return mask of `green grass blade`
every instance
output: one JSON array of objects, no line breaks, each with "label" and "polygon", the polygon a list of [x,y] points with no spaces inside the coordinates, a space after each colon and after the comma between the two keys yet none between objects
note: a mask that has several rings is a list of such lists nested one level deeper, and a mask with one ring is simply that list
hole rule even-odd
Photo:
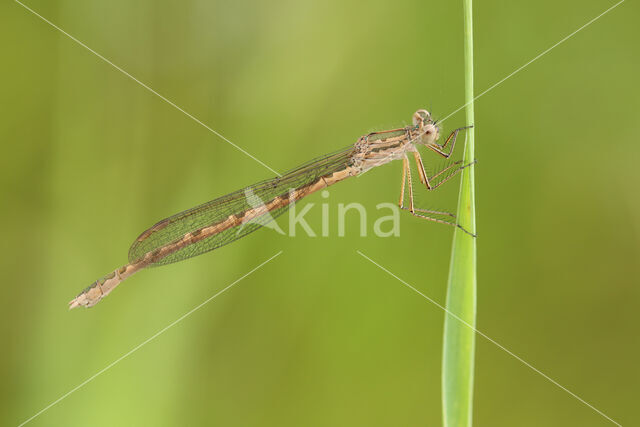
[{"label": "green grass blade", "polygon": [[[472,414],[475,343],[475,333],[471,326],[475,329],[476,309],[476,239],[456,227],[453,241],[448,284],[446,305],[448,312],[445,316],[443,354],[442,385],[443,413],[443,425],[449,427],[472,426]],[[466,124],[474,124],[473,55],[472,0],[464,0],[464,33]],[[458,223],[472,233],[476,233],[475,215],[474,166],[464,169],[462,174],[457,213]],[[464,157],[465,164],[474,160],[474,128],[467,130]]]}]

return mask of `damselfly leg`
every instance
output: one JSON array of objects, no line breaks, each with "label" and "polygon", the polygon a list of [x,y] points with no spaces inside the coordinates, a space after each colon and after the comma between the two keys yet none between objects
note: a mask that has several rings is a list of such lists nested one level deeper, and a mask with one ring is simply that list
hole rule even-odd
[{"label": "damselfly leg", "polygon": [[[452,218],[456,218],[454,214],[447,212],[415,208],[411,172],[408,159],[405,157],[403,160],[403,176],[399,206],[402,210],[407,210],[414,215],[419,216],[422,215],[416,215],[416,212],[437,215],[447,216]],[[405,183],[408,183],[409,195],[409,207],[404,206],[404,201]],[[461,163],[461,160],[446,167],[430,178],[433,179],[450,169],[457,164]],[[456,224],[441,220],[437,218],[426,218],[434,221],[451,225],[456,225]],[[441,182],[434,186],[431,187],[427,186],[428,189],[436,189],[442,182]],[[423,171],[425,178],[425,182],[429,183],[429,178],[426,177],[426,173]],[[458,172],[454,172],[452,176],[456,174]],[[443,181],[446,182],[450,177]]]},{"label": "damselfly leg", "polygon": [[[399,205],[401,209],[407,210],[414,216],[439,223],[455,226],[461,229],[465,232],[475,237],[475,234],[471,233],[455,222],[456,217],[453,213],[417,208],[415,208],[410,165],[406,154],[403,160],[403,169],[401,191]],[[463,169],[476,163],[476,161],[461,166],[462,161],[456,161],[443,168],[430,177],[426,173],[422,159],[418,152],[414,151],[413,153],[417,168],[420,181],[428,190],[434,190],[461,172]],[[472,127],[468,126],[454,130],[443,144],[429,145],[428,147],[443,157],[448,159],[453,152],[457,136],[460,131]],[[404,202],[405,184],[408,180],[409,200],[409,207],[404,206]],[[448,154],[444,150],[450,141],[451,143]],[[438,218],[444,217],[448,219]]]},{"label": "damselfly leg", "polygon": [[[471,126],[467,126],[455,129],[449,136],[442,145],[435,143],[432,145],[428,145],[428,149],[429,148],[443,157],[448,159],[452,154],[454,149],[457,136],[460,131],[473,127],[473,125],[469,125]],[[444,150],[451,140],[451,146],[448,153],[445,153]]]},{"label": "damselfly leg", "polygon": [[[455,222],[456,217],[453,213],[417,208],[415,207],[411,174],[408,158],[406,156],[403,160],[403,177],[399,205],[401,209],[409,211],[414,216],[431,221],[443,224],[454,226],[459,228],[471,236],[476,237],[476,235],[470,232],[460,225]],[[444,168],[429,178],[423,170],[422,173],[425,178],[425,182],[423,182],[428,190],[433,190],[459,173],[467,167],[476,163],[475,159],[474,161],[462,166],[459,166],[463,161],[457,161]],[[457,166],[455,170],[435,185],[429,184],[435,179],[450,170]],[[405,181],[408,185],[409,199],[409,207],[404,206],[404,201]],[[438,216],[449,217],[451,221],[438,218]],[[418,162],[418,170],[421,170],[422,161]],[[418,154],[417,159],[421,160]]]}]

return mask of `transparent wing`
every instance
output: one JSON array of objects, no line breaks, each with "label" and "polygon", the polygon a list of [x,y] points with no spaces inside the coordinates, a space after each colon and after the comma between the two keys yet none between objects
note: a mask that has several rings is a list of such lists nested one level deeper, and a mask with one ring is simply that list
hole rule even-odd
[{"label": "transparent wing", "polygon": [[[172,216],[161,221],[142,233],[134,242],[130,248],[128,256],[130,262],[135,262],[147,253],[179,240],[186,234],[220,222],[232,215],[239,215],[245,211],[265,205],[276,197],[288,197],[289,191],[310,184],[322,176],[344,169],[348,164],[353,148],[350,147],[303,164],[279,177],[264,181],[226,195]],[[151,265],[165,265],[199,255],[227,244],[247,235],[272,221],[288,209],[288,205],[270,211],[246,223],[230,228],[212,236],[182,248]]]}]

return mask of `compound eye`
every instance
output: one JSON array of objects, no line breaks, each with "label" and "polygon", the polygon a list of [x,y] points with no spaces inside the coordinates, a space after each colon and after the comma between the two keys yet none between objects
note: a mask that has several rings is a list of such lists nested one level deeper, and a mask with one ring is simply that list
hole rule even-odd
[{"label": "compound eye", "polygon": [[430,115],[428,111],[423,109],[419,109],[413,116],[413,124],[416,125],[423,124],[429,121],[430,119]]}]

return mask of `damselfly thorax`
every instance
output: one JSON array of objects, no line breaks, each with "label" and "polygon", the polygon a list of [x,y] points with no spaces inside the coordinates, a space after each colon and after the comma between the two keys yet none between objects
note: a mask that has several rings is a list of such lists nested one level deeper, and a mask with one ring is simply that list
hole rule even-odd
[{"label": "damselfly thorax", "polygon": [[[455,216],[449,213],[415,208],[409,156],[415,159],[420,181],[429,190],[435,189],[472,163],[463,166],[461,161],[453,162],[432,176],[428,176],[417,148],[422,145],[446,158],[451,157],[460,128],[453,131],[443,144],[438,144],[439,128],[426,110],[418,110],[413,116],[413,125],[392,130],[370,133],[359,138],[354,145],[308,162],[280,176],[266,180],[164,219],[140,234],[129,250],[129,263],[93,283],[69,303],[71,309],[79,306],[92,307],[107,295],[122,281],[143,268],[168,264],[202,254],[230,243],[255,231],[285,212],[291,204],[313,193],[350,177],[360,175],[373,168],[397,160],[403,160],[403,170],[399,206],[417,217],[462,228],[455,221]],[[405,185],[408,184],[409,206],[404,206]]]}]

